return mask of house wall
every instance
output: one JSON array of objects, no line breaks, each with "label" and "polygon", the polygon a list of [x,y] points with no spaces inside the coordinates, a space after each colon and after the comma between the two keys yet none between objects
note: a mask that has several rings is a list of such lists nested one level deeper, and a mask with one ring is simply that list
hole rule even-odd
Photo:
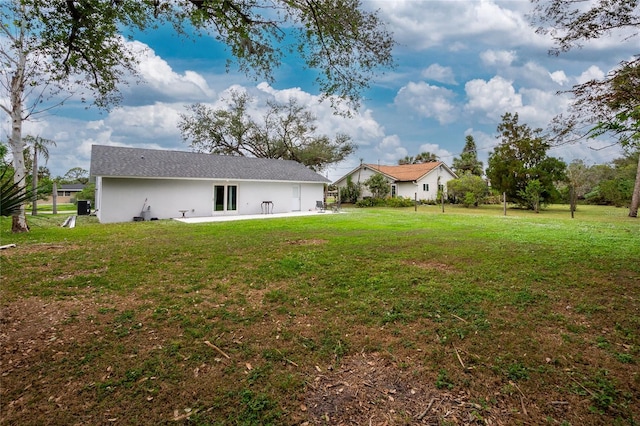
[{"label": "house wall", "polygon": [[[72,195],[59,195],[62,193],[69,193],[69,191],[58,191],[57,202],[59,204],[71,203],[75,201],[77,197],[77,192],[71,192]],[[42,200],[41,203],[44,204],[52,204],[53,202],[53,196],[48,196],[48,197]]]},{"label": "house wall", "polygon": [[[360,170],[356,170],[350,174],[352,182],[357,184],[359,181],[362,185],[361,198],[366,197],[370,197],[373,195],[365,185],[364,187],[364,182],[368,180],[372,176],[378,172],[372,170],[367,167],[364,167]],[[347,175],[336,183],[339,188],[345,188],[347,184]],[[391,181],[388,182],[391,183]]]},{"label": "house wall", "polygon": [[[417,196],[417,200],[434,200],[437,198],[438,184],[438,177],[440,177],[440,183],[446,190],[446,183],[450,180],[456,178],[444,167],[440,166],[426,175],[416,182],[400,182],[396,183],[396,196],[399,196],[412,199]],[[364,182],[377,172],[368,168],[363,168],[360,172],[360,182],[363,183],[361,197],[367,197],[372,195],[366,186],[364,186]],[[352,182],[358,183],[358,169],[351,174]],[[336,183],[340,188],[346,187],[346,177]],[[424,190],[423,184],[428,184],[428,190]],[[393,180],[387,179],[390,184],[394,184]]]},{"label": "house wall", "polygon": [[[324,189],[323,183],[304,183],[296,184],[299,188],[299,205],[293,205],[293,182],[270,182],[191,180],[167,179],[149,179],[103,178],[97,177],[96,182],[96,214],[101,223],[125,222],[132,221],[134,216],[141,216],[141,211],[146,200],[150,218],[167,219],[182,216],[181,210],[186,210],[185,217],[204,217],[216,215],[236,215],[261,214],[262,201],[273,201],[273,213],[290,212],[294,210],[314,210],[316,200],[322,200]],[[238,185],[237,211],[214,212],[213,200],[214,196],[214,185]]]},{"label": "house wall", "polygon": [[[261,207],[262,201],[269,201],[273,202],[273,213],[284,213],[294,211],[307,211],[315,209],[316,201],[323,200],[324,192],[324,183],[268,182],[239,182],[239,210],[238,214],[262,214]],[[294,185],[298,186],[300,204],[295,206],[293,202]]]},{"label": "house wall", "polygon": [[154,179],[100,178],[96,178],[96,215],[101,223],[125,222],[132,221],[133,217],[140,216],[146,199],[146,208],[150,207],[149,211],[150,217],[164,219],[181,216],[180,210],[189,210],[190,215],[202,216],[211,215],[212,208],[213,186],[210,181]]},{"label": "house wall", "polygon": [[[397,185],[398,187],[398,196],[414,199],[417,193],[417,200],[434,200],[437,198],[438,188],[438,177],[440,177],[440,184],[444,186],[446,192],[446,186],[448,181],[455,178],[446,168],[441,167],[438,169],[434,170],[415,183],[411,182],[403,182]],[[425,190],[425,184],[427,185],[427,189]]]}]

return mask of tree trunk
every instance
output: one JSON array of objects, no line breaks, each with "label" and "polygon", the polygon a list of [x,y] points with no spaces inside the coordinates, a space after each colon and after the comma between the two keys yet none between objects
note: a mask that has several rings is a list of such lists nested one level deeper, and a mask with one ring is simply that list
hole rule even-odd
[{"label": "tree trunk", "polygon": [[38,180],[38,175],[37,170],[38,166],[37,162],[38,156],[38,152],[37,147],[34,143],[33,151],[32,178],[33,199],[32,202],[32,216],[37,215],[37,200],[38,196],[37,192]]},{"label": "tree trunk", "polygon": [[638,214],[638,210],[640,202],[640,155],[639,157],[638,164],[635,182],[630,208],[628,217],[637,218]]},{"label": "tree trunk", "polygon": [[[11,105],[11,133],[9,139],[9,144],[13,158],[14,174],[14,182],[18,183],[20,188],[25,189],[26,185],[25,178],[26,170],[25,172],[24,151],[25,145],[22,139],[22,124],[23,120],[22,116],[25,74],[27,54],[24,48],[24,33],[21,27],[21,31],[16,41],[18,54],[18,60],[16,64],[16,69],[11,79],[10,97]],[[12,218],[12,232],[17,233],[29,231],[25,213],[25,207],[23,203],[18,212]]]},{"label": "tree trunk", "polygon": [[53,183],[52,199],[53,207],[53,214],[57,214],[57,183],[55,180]]}]

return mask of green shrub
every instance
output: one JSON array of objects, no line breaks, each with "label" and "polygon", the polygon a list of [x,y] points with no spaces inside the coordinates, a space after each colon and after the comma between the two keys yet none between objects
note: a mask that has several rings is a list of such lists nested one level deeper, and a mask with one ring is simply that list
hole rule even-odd
[{"label": "green shrub", "polygon": [[392,207],[396,208],[405,207],[410,207],[414,206],[414,200],[404,197],[382,198],[366,197],[355,202],[355,206],[359,208],[374,207]]},{"label": "green shrub", "polygon": [[385,206],[390,207],[410,207],[414,206],[415,202],[411,199],[406,197],[394,197],[392,198],[388,198],[384,200],[385,202]]}]

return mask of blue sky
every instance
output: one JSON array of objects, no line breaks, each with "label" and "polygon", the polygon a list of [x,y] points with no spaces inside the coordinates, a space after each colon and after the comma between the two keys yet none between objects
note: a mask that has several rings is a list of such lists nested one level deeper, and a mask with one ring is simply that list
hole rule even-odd
[{"label": "blue sky", "polygon": [[[547,55],[552,43],[549,37],[536,34],[525,15],[531,11],[531,4],[525,0],[430,1],[426,0],[364,0],[364,7],[378,10],[398,44],[393,53],[398,67],[380,74],[373,80],[360,109],[351,120],[335,116],[328,104],[318,104],[319,94],[313,83],[313,74],[301,68],[295,57],[283,63],[271,84],[239,74],[235,68],[225,70],[226,50],[207,36],[194,40],[182,40],[165,30],[138,35],[131,46],[140,51],[139,84],[133,76],[129,85],[122,87],[123,103],[107,112],[88,109],[71,101],[35,121],[25,124],[25,133],[56,140],[57,147],[50,150],[49,168],[55,177],[74,167],[89,169],[91,144],[100,144],[189,151],[177,128],[180,114],[185,112],[185,106],[199,101],[218,107],[231,88],[246,90],[258,100],[252,112],[260,115],[267,99],[286,100],[292,96],[315,113],[319,132],[332,136],[338,131],[350,135],[359,148],[349,159],[322,173],[334,181],[361,162],[396,164],[398,159],[425,151],[433,152],[448,164],[461,152],[467,134],[473,135],[479,150],[479,157],[486,166],[488,154],[496,144],[496,127],[505,112],[519,113],[520,121],[534,128],[546,128],[551,118],[567,109],[570,97],[556,94],[590,78],[603,76],[617,64],[637,53],[637,39],[625,40],[625,34],[615,34],[558,57]],[[551,149],[550,154],[568,161],[579,158],[590,164],[607,162],[621,155],[617,147],[604,148],[610,141],[601,140]],[[2,131],[8,135],[8,122],[4,122]]]}]

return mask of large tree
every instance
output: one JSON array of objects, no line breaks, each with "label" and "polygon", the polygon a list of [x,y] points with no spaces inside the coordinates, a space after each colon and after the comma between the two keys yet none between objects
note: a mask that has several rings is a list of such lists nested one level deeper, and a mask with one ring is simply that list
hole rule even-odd
[{"label": "large tree", "polygon": [[588,171],[592,178],[593,184],[589,190],[585,195],[585,199],[588,203],[613,205],[621,207],[630,205],[633,199],[633,191],[636,174],[639,152],[630,155],[614,160],[611,165],[601,166],[592,166]]},{"label": "large tree", "polygon": [[[640,56],[636,55],[634,59],[623,61],[602,79],[596,79],[574,86],[569,92],[576,97],[568,114],[557,117],[552,128],[557,143],[567,143],[600,136],[606,133],[611,134],[629,153],[640,149]],[[634,43],[637,49],[637,37],[640,32],[640,2],[636,0],[596,0],[592,1],[560,0],[532,0],[535,5],[533,16],[535,23],[539,25],[538,31],[551,34],[557,44],[552,53],[557,54],[581,47],[584,43],[615,33],[620,36],[623,42]],[[632,201],[630,205],[629,217],[637,217],[640,202],[640,160],[637,167]]]},{"label": "large tree", "polygon": [[[376,70],[392,65],[391,52],[394,42],[376,13],[365,11],[359,0],[157,0],[151,1],[129,0],[7,0],[0,3],[0,60],[2,64],[0,106],[11,122],[9,145],[13,158],[15,182],[24,185],[25,168],[23,155],[22,124],[34,115],[50,96],[64,91],[75,94],[100,107],[107,108],[120,100],[118,88],[128,74],[136,72],[136,57],[125,40],[136,32],[149,29],[161,24],[170,24],[180,35],[210,33],[229,48],[240,70],[257,77],[272,80],[273,72],[287,54],[298,54],[310,68],[318,70],[316,81],[322,94],[332,102],[347,101],[350,106],[358,106],[361,95]],[[23,232],[28,230],[23,208],[14,217],[13,232]]]},{"label": "large tree", "polygon": [[89,171],[80,167],[73,167],[67,171],[61,180],[62,182],[72,184],[87,184],[89,180]]},{"label": "large tree", "polygon": [[[486,174],[491,183],[492,188],[501,192],[505,192],[509,200],[525,207],[535,209],[540,202],[547,203],[553,200],[558,195],[554,183],[565,179],[564,173],[566,165],[562,160],[546,155],[550,145],[542,136],[542,129],[531,129],[527,124],[520,124],[518,114],[505,113],[502,117],[502,121],[497,128],[500,143],[489,155],[488,166]],[[537,199],[531,195],[535,192]]]},{"label": "large tree", "polygon": [[288,103],[267,102],[266,112],[260,121],[254,118],[248,106],[255,103],[246,92],[232,90],[229,104],[224,108],[214,109],[203,104],[190,105],[188,114],[182,114],[179,126],[185,141],[190,141],[190,145],[195,151],[227,155],[235,155],[292,160],[297,161],[317,171],[323,170],[326,166],[343,160],[354,151],[355,146],[347,135],[338,134],[331,138],[326,135],[317,133],[316,118],[295,100],[291,98]]},{"label": "large tree", "polygon": [[476,144],[472,135],[467,135],[465,139],[465,145],[460,156],[453,159],[452,166],[455,172],[460,176],[468,172],[473,175],[482,176],[483,172],[483,163],[478,160]]}]

